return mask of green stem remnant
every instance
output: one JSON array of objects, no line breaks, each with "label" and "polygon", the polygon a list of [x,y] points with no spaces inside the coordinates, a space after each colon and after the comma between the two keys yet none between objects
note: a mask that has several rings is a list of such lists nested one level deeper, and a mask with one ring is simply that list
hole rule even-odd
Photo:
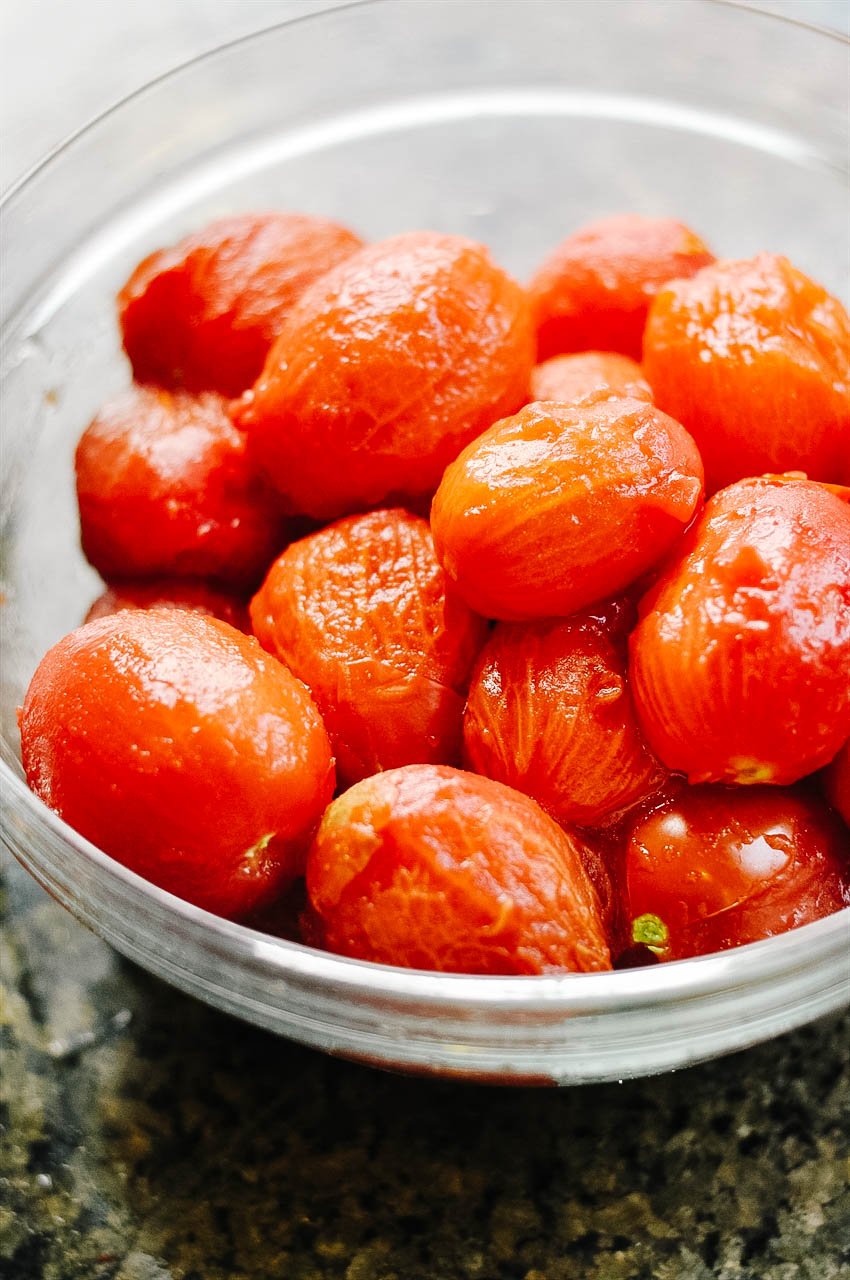
[{"label": "green stem remnant", "polygon": [[657,955],[662,955],[667,949],[669,935],[667,927],[659,917],[653,914],[644,914],[634,919],[632,923],[632,939],[635,944],[643,945]]}]

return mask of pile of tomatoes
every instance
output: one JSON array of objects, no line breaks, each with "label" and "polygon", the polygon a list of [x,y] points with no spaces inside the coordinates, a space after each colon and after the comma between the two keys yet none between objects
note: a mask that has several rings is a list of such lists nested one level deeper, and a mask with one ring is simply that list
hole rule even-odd
[{"label": "pile of tomatoes", "polygon": [[720,262],[690,229],[669,218],[610,217],[570,234],[523,288],[477,242],[425,231],[370,244],[326,218],[272,212],[226,218],[141,262],[117,298],[122,336],[135,381],[84,430],[75,459],[83,550],[109,586],[81,626],[47,653],[34,675],[20,714],[23,762],[31,789],[82,835],[153,883],[208,910],[352,957],[426,969],[499,975],[592,970],[692,956],[765,938],[850,905],[850,346],[850,320],[839,302],[779,255]]}]

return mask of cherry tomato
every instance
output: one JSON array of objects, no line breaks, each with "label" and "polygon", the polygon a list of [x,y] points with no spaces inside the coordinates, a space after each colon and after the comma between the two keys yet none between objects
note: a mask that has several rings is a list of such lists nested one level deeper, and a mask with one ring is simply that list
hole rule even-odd
[{"label": "cherry tomato", "polygon": [[452,589],[436,559],[428,522],[397,508],[345,518],[292,544],[275,562],[250,607],[255,633],[263,646],[283,661],[311,690],[331,735],[340,779],[345,785],[383,769],[416,762],[457,763],[460,755],[461,719],[471,666],[486,636],[486,622],[472,613]]},{"label": "cherry tomato", "polygon": [[671,218],[652,218],[634,214],[622,214],[593,221],[569,236],[552,252],[533,277],[529,287],[537,327],[538,359],[544,360],[559,353],[595,349],[621,353],[639,361],[648,307],[660,287],[673,278],[687,277],[714,260],[706,245],[685,225]]},{"label": "cherry tomato", "polygon": [[801,468],[812,479],[850,484],[850,318],[841,303],[779,255],[761,254],[752,259],[714,263],[690,279],[673,280],[658,293],[649,314],[644,341],[644,368],[657,404],[683,424],[694,437],[704,459],[708,494],[743,477]]},{"label": "cherry tomato", "polygon": [[533,336],[527,297],[518,284],[492,260],[484,246],[458,236],[418,232],[400,235],[361,250],[316,283],[293,308],[255,386],[234,409],[235,422],[247,432],[255,456],[292,512],[327,519],[401,499],[405,504],[433,494],[446,464],[486,426],[525,403],[533,358]]},{"label": "cherry tomato", "polygon": [[332,803],[326,812],[308,856],[307,884],[310,900],[321,921],[324,946],[341,954],[395,965],[461,973],[521,974],[608,969],[611,965],[597,895],[583,861],[580,840],[564,832],[531,799],[496,782],[444,766],[412,765],[364,779]]},{"label": "cherry tomato", "polygon": [[164,889],[221,915],[240,917],[277,895],[302,869],[306,847],[334,787],[333,760],[324,726],[305,686],[252,639],[222,622],[187,610],[154,609],[122,612],[91,622],[62,639],[42,660],[30,684],[20,716],[22,759],[30,788],[78,832],[120,862]]},{"label": "cherry tomato", "polygon": [[611,352],[588,351],[557,356],[535,366],[531,375],[531,400],[570,402],[595,394],[603,393],[609,397],[618,396],[652,401],[652,392],[638,364],[626,356]]},{"label": "cherry tomato", "polygon": [[641,606],[641,618],[630,639],[632,691],[638,715],[651,747],[668,768],[685,774],[692,783],[717,782],[790,784],[829,762],[850,734],[850,507],[817,483],[764,478],[741,481],[714,496]]},{"label": "cherry tomato", "polygon": [[650,947],[661,959],[678,959],[705,954],[764,939],[816,920],[850,904],[850,852],[847,841],[826,808],[802,793],[763,787],[740,789],[702,787],[686,789],[673,801],[639,820],[627,841],[626,884],[632,942]]},{"label": "cherry tomato", "polygon": [[484,649],[472,678],[464,719],[464,756],[472,768],[532,796],[560,823],[593,825],[658,788],[667,775],[648,748],[636,718],[628,686],[626,655],[600,624],[582,616],[528,624],[499,624]]},{"label": "cherry tomato", "polygon": [[846,824],[850,827],[850,740],[839,752],[826,771],[826,786],[828,798],[837,811],[841,814]]},{"label": "cherry tomato", "polygon": [[294,304],[308,286],[363,245],[355,233],[325,218],[285,212],[239,214],[217,220],[171,247],[157,251],[141,262],[117,296],[124,345],[137,380],[198,392],[208,390],[233,397],[249,387],[259,374],[266,355]]},{"label": "cherry tomato", "polygon": [[83,433],[76,450],[76,473],[82,544],[87,558],[107,581],[172,576],[212,579],[237,587],[252,587],[285,542],[285,524],[276,500],[248,456],[246,439],[232,424],[219,397],[211,395],[195,397],[137,385],[106,405]]},{"label": "cherry tomato", "polygon": [[665,556],[691,520],[702,501],[702,465],[694,443],[680,425],[646,402],[629,399],[608,399],[603,395],[572,404],[542,402],[526,405],[516,416],[499,421],[475,439],[446,470],[432,505],[431,522],[437,556],[462,597],[481,615],[509,621],[567,615],[631,586]]}]

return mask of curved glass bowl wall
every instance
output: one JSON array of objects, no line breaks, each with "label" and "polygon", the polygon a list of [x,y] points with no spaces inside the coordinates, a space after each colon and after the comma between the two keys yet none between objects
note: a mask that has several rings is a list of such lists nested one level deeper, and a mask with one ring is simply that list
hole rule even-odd
[{"label": "curved glass bowl wall", "polygon": [[147,885],[79,838],[30,795],[21,780],[15,710],[40,655],[80,621],[99,584],[79,552],[72,472],[74,442],[98,404],[128,381],[114,322],[114,292],[143,254],[218,214],[242,208],[289,207],[338,216],[372,239],[415,226],[460,232],[489,243],[497,257],[522,278],[569,229],[589,218],[624,209],[679,215],[725,256],[779,249],[833,289],[843,291],[848,277],[846,43],[828,35],[709,0],[497,1],[405,0],[359,5],[313,15],[224,48],[154,83],[91,125],[28,177],[6,200],[2,317],[2,731],[3,837],[21,861],[57,899],[125,955],[176,985],[240,1017],[327,1050],[395,1067],[514,1081],[569,1082],[615,1078],[669,1069],[778,1034],[848,1000],[850,912],[738,952],[641,971],[531,979],[468,978],[389,969],[334,958],[215,919]]}]

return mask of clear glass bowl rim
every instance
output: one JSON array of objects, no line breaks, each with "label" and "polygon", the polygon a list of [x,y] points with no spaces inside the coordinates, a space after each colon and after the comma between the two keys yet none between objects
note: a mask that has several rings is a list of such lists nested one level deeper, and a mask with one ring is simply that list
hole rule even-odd
[{"label": "clear glass bowl rim", "polygon": [[[53,160],[73,145],[75,141],[130,103],[155,89],[158,84],[179,76],[187,70],[238,46],[262,39],[270,34],[298,24],[312,22],[335,13],[360,9],[369,9],[396,3],[398,0],[345,0],[343,3],[273,23],[208,49],[169,68],[112,103],[86,120],[63,138],[13,181],[7,189],[0,193],[0,213],[35,177],[48,168]],[[850,35],[788,15],[764,10],[744,0],[699,0],[702,4],[719,8],[734,9],[759,21],[789,25],[850,47]]]},{"label": "clear glass bowl rim", "polygon": [[[472,1003],[504,1005],[530,1013],[537,1009],[596,1012],[655,1002],[666,997],[682,1000],[759,984],[798,969],[817,967],[831,956],[847,954],[850,978],[850,906],[825,918],[773,938],[702,957],[627,970],[514,977],[444,973],[410,969],[350,959],[258,931],[210,913],[171,894],[134,873],[73,830],[28,789],[4,762],[0,762],[0,775],[14,797],[14,805],[5,805],[0,835],[14,852],[5,828],[8,810],[21,805],[36,824],[73,849],[131,898],[178,918],[189,940],[248,959],[256,958],[259,943],[264,957],[278,972],[288,969],[347,990],[349,996],[391,995],[426,1004],[430,1010],[438,1003],[452,1009]],[[39,867],[30,865],[37,880]]]},{"label": "clear glass bowl rim", "polygon": [[[269,935],[213,915],[165,892],[124,867],[79,835],[43,804],[5,762],[0,760],[0,782],[5,800],[0,808],[0,838],[33,875],[90,927],[98,928],[63,891],[57,894],[51,877],[34,854],[16,847],[16,813],[24,813],[32,833],[62,845],[85,862],[131,905],[172,919],[188,944],[211,954],[226,955],[230,962],[262,963],[274,975],[314,982],[338,995],[377,1006],[385,998],[404,1002],[406,1011],[496,1014],[594,1015],[707,998],[770,983],[850,957],[850,908],[777,937],[712,955],[645,968],[598,973],[511,977],[462,975],[413,970],[348,959]],[[342,12],[388,5],[393,0],[351,0],[345,4],[300,15],[222,44],[180,64],[133,91],[77,129],[26,172],[0,198],[0,213],[7,208],[73,144],[126,106],[202,62],[296,24],[320,21]],[[850,47],[850,38],[841,33],[731,0],[700,0],[706,6],[735,9],[755,22],[787,24]],[[850,981],[844,995],[831,1000],[832,1009],[850,999]],[[806,1019],[799,1013],[788,1018],[789,1027]]]}]

